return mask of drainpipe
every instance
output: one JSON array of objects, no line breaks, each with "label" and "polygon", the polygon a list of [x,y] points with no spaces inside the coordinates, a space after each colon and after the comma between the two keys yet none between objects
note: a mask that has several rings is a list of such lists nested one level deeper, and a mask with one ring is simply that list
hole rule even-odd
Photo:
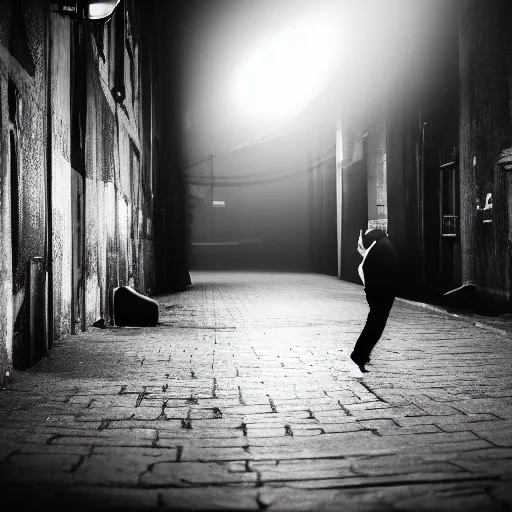
[{"label": "drainpipe", "polygon": [[342,278],[342,273],[341,269],[342,263],[341,255],[342,245],[342,219],[343,196],[342,192],[343,170],[343,141],[342,122],[340,117],[337,121],[336,134],[336,198],[337,220],[337,262],[338,278]]},{"label": "drainpipe", "polygon": [[419,133],[417,163],[417,190],[418,212],[418,222],[420,271],[421,286],[425,287],[426,283],[425,276],[425,237],[424,214],[425,203],[424,182],[424,171],[425,149],[425,131],[427,124],[424,120],[421,108],[418,111],[418,129]]},{"label": "drainpipe", "polygon": [[29,265],[29,348],[28,367],[32,367],[46,352],[46,346],[45,339],[41,340],[41,333],[44,339],[45,322],[42,304],[45,300],[45,296],[41,297],[41,289],[42,279],[45,274],[43,257],[31,257]]},{"label": "drainpipe", "polygon": [[46,271],[47,275],[46,284],[47,289],[46,318],[46,327],[47,347],[49,350],[53,347],[54,337],[54,318],[53,295],[53,253],[52,234],[53,230],[52,219],[52,114],[51,96],[52,66],[51,14],[50,4],[48,4],[47,19],[47,89],[46,93],[47,113],[46,170],[46,207],[45,212],[46,220],[46,242],[45,246],[46,254]]},{"label": "drainpipe", "polygon": [[83,114],[85,118],[84,129],[85,129],[83,155],[84,163],[82,181],[82,196],[81,229],[82,233],[81,242],[81,253],[82,283],[81,294],[81,309],[80,313],[81,319],[81,328],[82,332],[87,332],[87,321],[86,317],[87,313],[86,302],[87,270],[86,265],[86,238],[87,192],[87,179],[86,175],[87,157],[86,153],[88,134],[88,107],[89,99],[88,94],[90,63],[92,60],[92,50],[91,39],[92,35],[89,23],[85,22],[83,25],[83,33],[84,55],[85,59],[84,66],[86,67],[85,80],[85,110]]}]

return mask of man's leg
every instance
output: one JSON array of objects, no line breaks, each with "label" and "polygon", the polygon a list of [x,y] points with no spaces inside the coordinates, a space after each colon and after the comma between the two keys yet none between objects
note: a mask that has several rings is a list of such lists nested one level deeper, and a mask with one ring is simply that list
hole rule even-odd
[{"label": "man's leg", "polygon": [[363,366],[369,361],[370,355],[374,347],[380,338],[386,325],[391,308],[394,301],[394,296],[389,298],[377,300],[369,300],[370,309],[365,326],[358,339],[355,346],[351,357],[359,366]]}]

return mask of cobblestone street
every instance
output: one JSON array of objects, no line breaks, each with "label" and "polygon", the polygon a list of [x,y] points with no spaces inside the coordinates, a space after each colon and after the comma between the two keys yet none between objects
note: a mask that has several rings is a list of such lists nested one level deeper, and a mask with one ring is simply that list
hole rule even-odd
[{"label": "cobblestone street", "polygon": [[160,325],[154,328],[90,328],[88,332],[59,340],[49,356],[29,371],[16,373],[0,396],[0,462],[1,493],[12,505],[2,509],[95,510],[106,509],[133,510],[400,510],[512,510],[512,392],[511,381],[512,341],[510,336],[475,326],[471,322],[397,300],[382,339],[374,351],[368,375],[352,377],[348,358],[368,311],[362,287],[325,276],[278,273],[197,273],[192,273],[193,288],[179,294],[156,297],[160,305]]}]

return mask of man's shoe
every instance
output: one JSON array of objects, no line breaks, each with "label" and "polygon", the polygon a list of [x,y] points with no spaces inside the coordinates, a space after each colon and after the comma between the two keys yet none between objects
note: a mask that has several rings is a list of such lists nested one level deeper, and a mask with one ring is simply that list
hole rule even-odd
[{"label": "man's shoe", "polygon": [[365,361],[360,360],[354,357],[354,353],[353,352],[350,356],[350,359],[358,366],[363,368],[364,370],[365,365],[369,363],[369,359],[368,359]]},{"label": "man's shoe", "polygon": [[353,376],[360,376],[365,373],[369,373],[369,370],[366,369],[364,363],[361,364],[360,362],[354,359],[352,355],[351,354],[350,358],[355,365],[357,366],[358,370],[352,367],[351,372]]}]

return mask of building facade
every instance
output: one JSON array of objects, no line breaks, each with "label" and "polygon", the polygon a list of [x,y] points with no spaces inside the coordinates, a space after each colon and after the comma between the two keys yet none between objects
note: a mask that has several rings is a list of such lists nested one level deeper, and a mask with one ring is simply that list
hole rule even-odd
[{"label": "building facade", "polygon": [[121,1],[111,18],[103,22],[92,22],[58,14],[62,4],[37,0],[1,0],[0,5],[0,246],[0,265],[0,381],[11,368],[27,369],[45,354],[59,337],[85,330],[98,321],[113,322],[113,288],[129,284],[142,293],[151,295],[155,289],[154,227],[155,193],[161,170],[160,154],[162,127],[160,102],[158,12],[156,2]]},{"label": "building facade", "polygon": [[463,3],[460,18],[460,191],[461,213],[462,271],[464,281],[473,282],[479,292],[478,309],[502,312],[510,311],[512,287],[511,261],[512,221],[512,191],[510,179],[510,149],[512,145],[512,67],[509,59],[512,41],[507,21],[512,13],[510,2],[500,0],[483,4],[472,0]]},{"label": "building facade", "polygon": [[355,246],[358,231],[382,223],[399,253],[403,272],[403,294],[407,297],[468,305],[479,312],[493,314],[510,311],[511,301],[511,208],[512,132],[510,90],[512,71],[508,57],[512,42],[506,22],[512,10],[508,2],[499,0],[489,3],[472,0],[449,2],[433,2],[427,6],[433,15],[428,19],[423,17],[410,40],[411,52],[403,51],[396,54],[400,71],[384,90],[374,91],[374,96],[380,98],[380,108],[374,102],[357,116],[341,116],[338,131],[338,189],[340,277],[357,281],[353,266],[359,261]]}]

